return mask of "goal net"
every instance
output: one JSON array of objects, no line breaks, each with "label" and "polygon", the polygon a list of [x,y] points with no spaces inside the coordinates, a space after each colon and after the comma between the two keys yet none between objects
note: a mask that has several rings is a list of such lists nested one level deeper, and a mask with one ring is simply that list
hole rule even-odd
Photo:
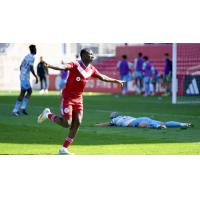
[{"label": "goal net", "polygon": [[177,43],[173,43],[173,61],[172,82],[172,102],[173,104],[180,103],[200,103],[200,43],[186,44]]}]

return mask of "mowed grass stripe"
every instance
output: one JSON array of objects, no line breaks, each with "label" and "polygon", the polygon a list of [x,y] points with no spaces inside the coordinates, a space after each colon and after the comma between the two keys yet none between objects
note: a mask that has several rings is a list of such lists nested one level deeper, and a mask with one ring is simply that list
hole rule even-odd
[{"label": "mowed grass stripe", "polygon": [[[145,98],[138,96],[117,97],[114,95],[100,95],[96,94],[93,96],[84,96],[84,103],[85,107],[83,124],[70,150],[79,155],[138,155],[188,154],[200,154],[199,142],[200,140],[200,127],[199,120],[200,112],[199,105],[172,105],[170,98],[166,97],[159,101],[156,97]],[[50,107],[56,113],[60,114],[59,105],[60,100],[59,95],[51,92],[49,96],[33,96],[28,107],[29,116],[22,116],[19,118],[15,118],[10,115],[14,103],[16,99],[16,95],[2,95],[0,103],[0,125],[1,129],[0,134],[0,154],[45,155],[57,155],[58,149],[62,144],[67,134],[68,130],[60,127],[48,121],[41,125],[37,124],[37,117],[44,107]],[[146,116],[153,117],[159,120],[166,121],[166,120],[189,121],[196,125],[193,129],[181,130],[179,128],[164,130],[145,129],[114,127],[96,127],[94,123],[107,121],[110,112],[115,110],[133,116]]]}]

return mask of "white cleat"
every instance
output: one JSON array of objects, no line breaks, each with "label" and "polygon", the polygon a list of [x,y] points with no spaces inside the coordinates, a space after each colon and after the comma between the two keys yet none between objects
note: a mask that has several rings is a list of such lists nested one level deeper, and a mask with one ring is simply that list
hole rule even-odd
[{"label": "white cleat", "polygon": [[189,128],[194,127],[194,125],[190,123],[186,123],[180,127],[182,128],[180,129],[185,129]]},{"label": "white cleat", "polygon": [[69,152],[69,150],[67,148],[63,147],[62,146],[59,150],[59,154],[62,155],[74,155],[74,153]]},{"label": "white cleat", "polygon": [[45,92],[44,88],[43,90],[42,88],[39,92],[40,95],[43,95]]},{"label": "white cleat", "polygon": [[44,92],[46,94],[48,94],[48,89],[45,89]]},{"label": "white cleat", "polygon": [[164,129],[168,128],[164,125],[161,125],[156,128],[158,129]]},{"label": "white cleat", "polygon": [[50,114],[50,109],[49,108],[45,108],[42,113],[38,116],[38,118],[37,122],[40,123],[44,122],[48,117],[49,112]]}]

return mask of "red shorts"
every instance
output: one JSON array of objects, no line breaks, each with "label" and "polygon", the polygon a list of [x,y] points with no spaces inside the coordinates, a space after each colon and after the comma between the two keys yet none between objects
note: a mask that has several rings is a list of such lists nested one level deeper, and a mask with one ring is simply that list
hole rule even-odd
[{"label": "red shorts", "polygon": [[72,100],[74,99],[66,98],[68,99],[64,98],[61,98],[61,102],[60,107],[62,116],[66,117],[67,118],[71,118],[73,117],[73,113],[77,112],[78,111],[83,111],[83,105],[82,101],[79,101],[79,102]]}]

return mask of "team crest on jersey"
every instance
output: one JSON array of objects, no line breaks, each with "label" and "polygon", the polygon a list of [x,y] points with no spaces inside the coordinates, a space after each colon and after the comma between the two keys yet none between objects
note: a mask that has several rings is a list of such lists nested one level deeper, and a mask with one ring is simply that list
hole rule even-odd
[{"label": "team crest on jersey", "polygon": [[76,77],[76,81],[80,82],[79,81],[82,79],[80,77]]},{"label": "team crest on jersey", "polygon": [[71,110],[69,108],[65,108],[64,111],[64,113],[67,113]]}]

